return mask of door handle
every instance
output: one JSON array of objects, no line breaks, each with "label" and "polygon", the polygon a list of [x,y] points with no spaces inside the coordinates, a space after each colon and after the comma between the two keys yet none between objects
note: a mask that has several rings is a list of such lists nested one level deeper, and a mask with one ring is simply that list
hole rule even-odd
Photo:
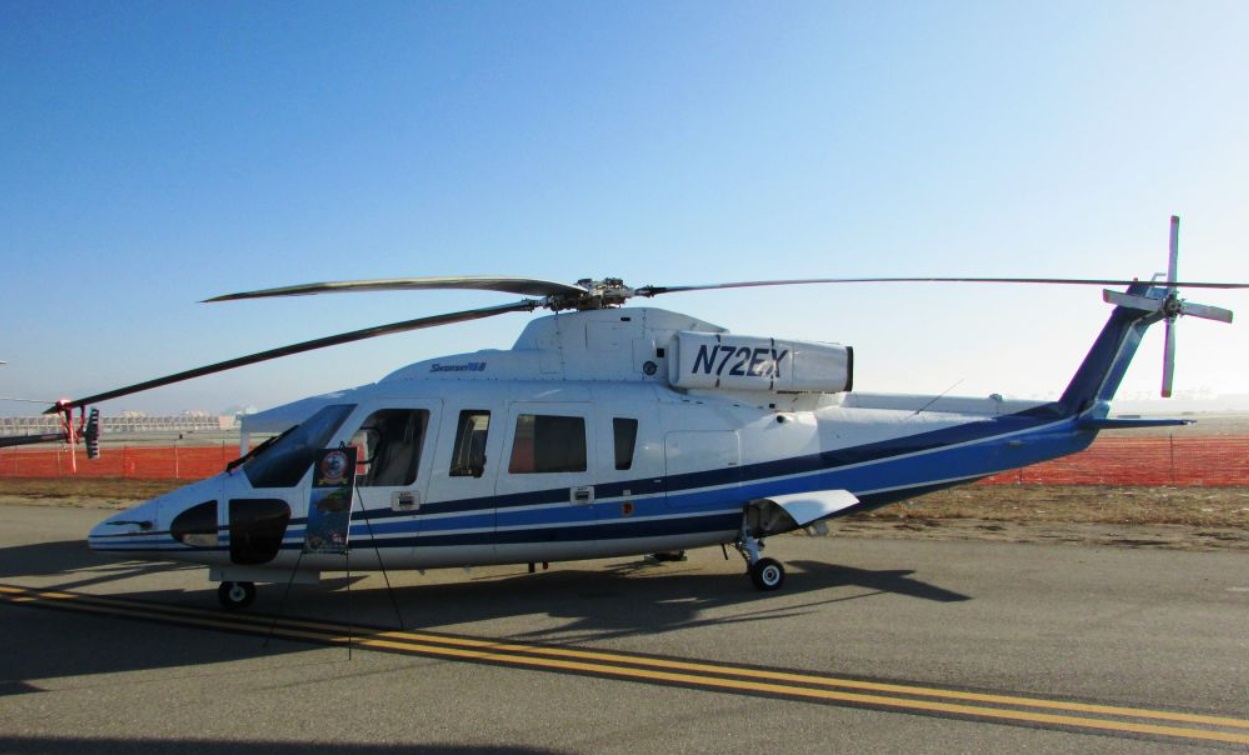
[{"label": "door handle", "polygon": [[420,497],[418,492],[409,490],[404,490],[400,491],[393,491],[391,497],[391,507],[393,511],[416,513],[420,508]]}]

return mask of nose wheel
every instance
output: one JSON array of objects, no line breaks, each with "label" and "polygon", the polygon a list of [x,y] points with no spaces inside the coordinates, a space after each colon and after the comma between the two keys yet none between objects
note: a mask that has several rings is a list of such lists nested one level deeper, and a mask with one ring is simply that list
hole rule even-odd
[{"label": "nose wheel", "polygon": [[253,582],[231,582],[227,581],[220,584],[218,590],[218,598],[221,605],[228,610],[237,610],[245,608],[252,604],[256,596],[256,588]]}]

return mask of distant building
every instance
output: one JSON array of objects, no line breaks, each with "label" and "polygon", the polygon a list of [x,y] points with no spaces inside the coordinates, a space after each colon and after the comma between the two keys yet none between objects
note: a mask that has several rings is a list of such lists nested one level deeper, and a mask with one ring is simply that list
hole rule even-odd
[{"label": "distant building", "polygon": [[[170,433],[216,432],[234,429],[237,425],[235,417],[211,415],[206,412],[187,412],[182,415],[149,417],[143,412],[123,411],[120,416],[101,416],[103,434]],[[61,418],[51,415],[39,415],[28,417],[0,417],[0,435],[5,437],[53,433],[61,430]]]}]

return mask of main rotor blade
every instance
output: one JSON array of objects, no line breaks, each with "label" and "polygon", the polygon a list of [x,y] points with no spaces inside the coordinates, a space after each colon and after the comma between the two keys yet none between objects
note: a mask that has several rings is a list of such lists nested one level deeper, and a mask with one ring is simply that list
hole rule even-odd
[{"label": "main rotor blade", "polygon": [[485,318],[511,312],[532,311],[542,304],[537,300],[524,300],[510,304],[437,315],[368,328],[298,343],[193,369],[87,397],[57,404],[43,413],[48,414],[79,407],[215,373],[304,352],[385,335]]},{"label": "main rotor blade", "polygon": [[[667,286],[646,286],[635,289],[637,295],[649,297],[661,294],[706,290],[777,286],[824,284],[900,283],[957,283],[1032,284],[1118,286],[1126,286],[1142,282],[1138,280],[1107,279],[1030,278],[990,277],[867,277],[863,278],[830,278],[735,282],[703,285]],[[1249,282],[1186,282],[1176,281],[1170,284],[1174,288],[1233,289],[1249,289]]]},{"label": "main rotor blade", "polygon": [[62,432],[58,433],[49,433],[34,435],[7,437],[0,437],[0,447],[12,447],[16,446],[50,442],[66,442],[68,438],[66,433]]},{"label": "main rotor blade", "polygon": [[205,300],[209,303],[269,297],[369,291],[450,289],[487,290],[531,296],[580,296],[586,293],[585,289],[562,283],[537,279],[502,276],[449,276],[443,277],[399,278],[312,283],[222,295]]}]

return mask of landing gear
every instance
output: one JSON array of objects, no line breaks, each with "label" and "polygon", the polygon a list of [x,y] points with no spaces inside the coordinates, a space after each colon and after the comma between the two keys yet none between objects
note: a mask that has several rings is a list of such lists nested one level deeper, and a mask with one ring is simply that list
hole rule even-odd
[{"label": "landing gear", "polygon": [[218,598],[221,605],[228,610],[237,610],[245,608],[252,604],[256,596],[256,588],[253,582],[233,582],[227,581],[220,584],[218,590]]},{"label": "landing gear", "polygon": [[785,571],[783,565],[775,559],[760,556],[760,551],[764,548],[762,539],[753,535],[748,523],[749,516],[744,517],[742,529],[734,545],[746,561],[749,575],[756,589],[766,592],[778,590],[783,586],[785,579]]},{"label": "landing gear", "polygon": [[783,565],[774,559],[765,557],[759,560],[749,567],[749,573],[755,587],[761,591],[773,591],[778,590],[783,586],[785,578],[785,571]]}]

